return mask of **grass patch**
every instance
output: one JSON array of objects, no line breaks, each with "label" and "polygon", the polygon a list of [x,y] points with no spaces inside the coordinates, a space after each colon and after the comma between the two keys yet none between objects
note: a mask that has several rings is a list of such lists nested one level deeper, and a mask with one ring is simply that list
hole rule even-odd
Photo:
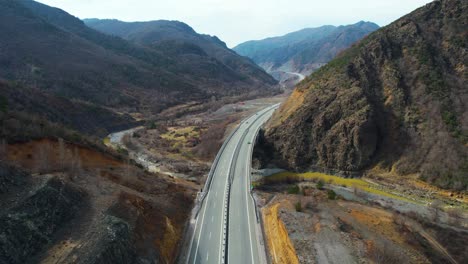
[{"label": "grass patch", "polygon": [[295,210],[298,212],[302,212],[303,211],[301,202],[300,201],[296,203],[295,206]]},{"label": "grass patch", "polygon": [[103,144],[107,146],[110,144],[110,139],[111,138],[107,137],[103,139]]},{"label": "grass patch", "polygon": [[300,190],[300,187],[298,185],[294,185],[288,188],[288,194],[299,194]]},{"label": "grass patch", "polygon": [[162,135],[161,134],[161,138],[168,140],[175,141],[185,141],[190,138],[198,138],[200,135],[200,131],[195,128],[197,127],[193,126],[188,126],[190,127],[185,127],[177,128],[173,127],[168,129],[168,132]]}]

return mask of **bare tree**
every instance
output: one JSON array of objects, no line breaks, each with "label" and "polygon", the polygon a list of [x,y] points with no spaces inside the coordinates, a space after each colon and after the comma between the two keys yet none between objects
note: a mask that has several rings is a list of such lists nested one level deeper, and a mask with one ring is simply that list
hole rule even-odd
[{"label": "bare tree", "polygon": [[125,160],[124,169],[124,173],[125,177],[130,178],[131,176],[131,169],[130,160],[129,156],[126,156]]},{"label": "bare tree", "polygon": [[47,141],[46,143],[40,145],[36,155],[36,169],[40,174],[45,173],[49,171],[50,169],[50,153],[51,149],[50,145]]},{"label": "bare tree", "polygon": [[443,203],[439,200],[434,200],[430,205],[429,209],[432,215],[432,220],[435,222],[437,222],[440,217],[441,211],[442,211]]},{"label": "bare tree", "polygon": [[383,241],[379,243],[377,243],[370,249],[368,253],[371,260],[372,260],[376,263],[395,264],[404,263],[406,258],[405,254],[391,243],[387,241]]},{"label": "bare tree", "polygon": [[5,139],[1,139],[0,142],[0,161],[5,161],[7,158],[7,143]]},{"label": "bare tree", "polygon": [[72,154],[69,153],[70,158],[68,164],[68,170],[72,180],[74,181],[80,179],[83,173],[82,168],[82,164],[81,157],[80,157],[78,149],[75,147]]},{"label": "bare tree", "polygon": [[59,138],[58,141],[59,146],[58,150],[59,154],[59,168],[60,170],[64,170],[65,169],[66,153],[65,144],[63,139],[61,138]]},{"label": "bare tree", "polygon": [[462,217],[463,214],[461,209],[459,208],[451,208],[447,213],[449,217],[449,220],[450,224],[455,225],[460,225]]}]

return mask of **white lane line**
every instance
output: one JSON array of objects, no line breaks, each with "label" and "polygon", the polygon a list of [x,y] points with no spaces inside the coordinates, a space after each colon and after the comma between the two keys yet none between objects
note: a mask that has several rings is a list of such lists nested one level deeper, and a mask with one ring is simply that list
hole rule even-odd
[{"label": "white lane line", "polygon": [[208,261],[209,257],[209,252],[208,252],[206,257],[206,261]]},{"label": "white lane line", "polygon": [[[246,192],[245,190],[246,198],[246,202],[247,204],[246,209],[248,221],[249,236],[249,240],[251,252],[251,258],[252,262],[250,263],[256,263],[254,262],[253,249],[252,240],[251,235],[252,235],[250,226],[250,222],[249,205],[249,194],[250,190],[249,181],[246,179],[249,179],[249,177],[247,174],[248,172],[244,167],[245,171],[245,175],[247,175],[245,182],[246,182]],[[249,160],[247,155],[247,161]]]},{"label": "white lane line", "polygon": [[211,218],[211,223],[213,223],[214,217],[213,215]]},{"label": "white lane line", "polygon": [[[202,217],[200,232],[198,237],[197,242],[196,248],[195,255],[193,263],[196,263],[196,256],[197,256],[200,243],[200,240],[204,225],[203,226],[206,211],[207,205],[205,202],[204,207],[205,205],[204,211]],[[208,195],[206,199],[209,199],[210,193],[208,189]]]},{"label": "white lane line", "polygon": [[[235,153],[235,149],[237,146],[237,144],[235,144],[229,164],[225,185],[223,197],[223,202],[225,201],[226,197],[226,193],[228,182],[229,179],[231,166],[234,158]],[[222,239],[223,233],[223,227],[224,217],[221,217],[221,222],[220,237],[221,247],[220,245],[219,259],[218,263],[222,263],[222,255],[221,257],[222,249],[221,249],[223,242],[223,237]],[[226,217],[229,217],[229,213],[228,211]],[[240,130],[238,130],[237,133],[241,134]],[[228,229],[229,231],[229,226]],[[227,240],[226,243],[227,245]]]},{"label": "white lane line", "polygon": [[209,234],[209,239],[211,239],[212,234],[211,230]]},{"label": "white lane line", "polygon": [[217,197],[218,193],[216,190],[215,197]]}]

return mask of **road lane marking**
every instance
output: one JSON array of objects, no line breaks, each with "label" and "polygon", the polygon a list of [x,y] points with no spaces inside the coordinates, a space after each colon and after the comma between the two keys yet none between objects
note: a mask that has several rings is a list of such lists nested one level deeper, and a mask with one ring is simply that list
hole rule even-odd
[{"label": "road lane marking", "polygon": [[[196,255],[197,257],[200,241],[201,236],[203,229],[203,225],[206,212],[207,204],[205,204],[204,212],[203,212],[201,224],[200,231],[197,242],[196,248],[195,255],[193,263],[196,263]],[[207,199],[209,199],[210,194],[208,190],[208,194]]]},{"label": "road lane marking", "polygon": [[211,230],[209,234],[209,239],[211,239],[212,234]]},{"label": "road lane marking", "polygon": [[208,252],[206,257],[206,261],[208,261],[209,257],[209,252]]},{"label": "road lane marking", "polygon": [[[231,167],[234,157],[235,153],[235,147],[234,149],[232,152],[231,158],[228,165],[228,169],[225,185],[223,197],[223,203],[225,203],[227,187],[231,169],[232,165]],[[220,245],[219,257],[218,262],[221,263],[222,263],[221,258],[222,260],[222,254],[221,256],[222,250],[221,248],[223,243],[223,235],[224,231],[223,227],[224,221],[224,205],[223,207],[223,213],[221,219],[220,239],[221,246]],[[225,216],[226,218],[229,217],[229,210]],[[236,133],[239,133],[239,135],[242,135],[239,129]],[[235,146],[236,148],[237,144],[235,144]],[[228,228],[227,232],[229,230],[229,226]],[[227,245],[227,240],[226,243]]]},{"label": "road lane marking", "polygon": [[[246,187],[245,191],[246,197],[246,202],[247,206],[246,207],[248,224],[249,234],[249,240],[251,252],[251,257],[252,263],[254,263],[253,248],[251,236],[250,220],[249,207],[249,193],[250,191],[249,180],[246,179],[250,179],[248,175],[247,176],[248,172],[244,167],[246,177],[244,177],[245,179]],[[247,161],[249,160],[247,156]]]},{"label": "road lane marking", "polygon": [[[228,183],[230,173],[234,157],[234,153],[239,143],[240,138],[235,141],[235,137],[242,134],[239,129],[230,139],[227,143],[226,148],[221,154],[226,153],[232,152],[233,153],[230,159],[228,159],[228,173],[226,177],[226,181],[224,186],[223,205],[223,211],[221,219],[220,242],[222,247],[223,241],[222,242],[223,229],[223,223],[224,217],[229,217],[229,212],[224,216],[224,206],[226,201],[226,194]],[[204,219],[206,215],[206,211],[208,206],[207,203],[202,203],[202,207],[204,205],[201,223],[199,230],[194,260],[194,264],[197,260],[197,257],[200,244],[201,234],[203,233],[204,225]],[[195,240],[199,217],[197,217],[195,222],[195,226],[194,235],[192,238],[188,259],[187,257],[187,264],[190,260],[190,258],[193,247],[194,240]],[[263,110],[257,113],[257,117],[260,113],[262,114],[267,112],[274,108],[276,109],[279,104],[272,107]],[[221,171],[225,171],[226,161],[226,157],[224,157],[222,167],[220,165]],[[206,197],[209,200],[211,197],[210,188],[208,188]],[[232,150],[233,147],[228,145],[230,142],[234,142],[234,150]],[[222,251],[220,247],[219,254],[220,257],[219,261],[221,262],[221,255]],[[253,117],[246,119],[250,122]],[[241,125],[246,124],[245,122],[242,122]],[[213,214],[212,216],[212,222],[213,220]],[[209,257],[207,254],[207,260]],[[245,131],[247,128],[243,130]],[[263,120],[264,118],[260,119]],[[250,230],[250,224],[249,227]],[[248,238],[251,239],[251,237]]]},{"label": "road lane marking", "polygon": [[214,217],[213,215],[211,218],[211,222],[213,223]]}]

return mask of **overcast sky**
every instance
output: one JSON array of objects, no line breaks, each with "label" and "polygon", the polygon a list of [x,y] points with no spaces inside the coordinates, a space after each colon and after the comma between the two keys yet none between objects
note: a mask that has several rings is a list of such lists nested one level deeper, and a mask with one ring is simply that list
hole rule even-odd
[{"label": "overcast sky", "polygon": [[113,18],[125,21],[143,21],[163,19],[172,20],[177,20],[187,23],[200,33],[215,35],[227,43],[230,48],[245,41],[281,35],[308,27],[315,27],[323,25],[340,25],[351,24],[362,20],[375,22],[382,27],[417,8],[432,1],[426,0],[37,0],[48,5],[58,7],[80,18]]}]

